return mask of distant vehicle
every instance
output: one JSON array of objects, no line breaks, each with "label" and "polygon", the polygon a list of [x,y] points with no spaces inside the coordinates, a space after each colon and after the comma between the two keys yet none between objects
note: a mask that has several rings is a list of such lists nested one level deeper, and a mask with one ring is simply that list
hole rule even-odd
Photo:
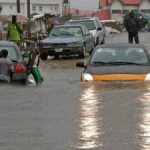
[{"label": "distant vehicle", "polygon": [[46,60],[48,55],[49,56],[59,57],[60,55],[65,56],[73,55],[78,54],[80,58],[84,58],[86,55],[86,53],[91,53],[94,47],[94,38],[93,36],[88,30],[85,26],[79,25],[57,25],[59,26],[54,26],[54,27],[47,38],[46,38],[41,41],[43,44],[43,51],[41,55],[41,59]]},{"label": "distant vehicle", "polygon": [[102,82],[115,81],[150,81],[150,56],[147,49],[142,45],[130,44],[103,44],[105,45],[100,45],[95,48],[88,63],[86,65],[82,62],[77,62],[76,66],[80,67],[84,67],[85,68],[81,76],[81,80],[84,81],[98,81]]},{"label": "distant vehicle", "polygon": [[8,50],[8,59],[12,61],[14,65],[14,72],[11,79],[13,81],[19,81],[23,83],[26,83],[27,79],[27,64],[23,57],[23,56],[19,48],[16,44],[16,43],[8,41],[0,41],[0,52],[3,48],[4,49]]},{"label": "distant vehicle", "polygon": [[95,45],[102,44],[106,43],[105,42],[105,29],[103,25],[100,20],[96,17],[79,17],[81,18],[73,19],[70,20],[66,23],[73,24],[81,24],[87,27],[89,31],[93,34],[95,40],[93,41],[95,41]]}]

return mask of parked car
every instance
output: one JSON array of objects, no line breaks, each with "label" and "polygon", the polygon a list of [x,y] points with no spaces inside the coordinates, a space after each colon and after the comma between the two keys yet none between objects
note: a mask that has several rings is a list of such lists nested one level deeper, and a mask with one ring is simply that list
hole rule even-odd
[{"label": "parked car", "polygon": [[57,25],[59,26],[55,26],[50,33],[49,36],[41,41],[43,44],[43,51],[41,55],[41,59],[47,59],[47,56],[50,55],[50,56],[59,57],[60,55],[64,56],[75,55],[73,54],[78,54],[80,58],[84,58],[86,55],[86,53],[91,53],[94,47],[94,40],[93,36],[88,30],[85,26],[79,25]]},{"label": "parked car", "polygon": [[81,80],[84,81],[99,81],[103,82],[112,81],[150,81],[150,56],[147,49],[142,45],[130,44],[105,44],[100,46],[100,45],[95,48],[88,63],[84,64],[83,62],[77,62],[77,66],[85,68],[81,76]]},{"label": "parked car", "polygon": [[23,57],[23,56],[19,48],[16,44],[16,43],[8,41],[0,41],[0,52],[3,48],[4,49],[8,50],[8,59],[12,61],[14,65],[14,72],[11,79],[13,81],[19,81],[23,83],[26,83],[27,79],[27,64]]},{"label": "parked car", "polygon": [[72,19],[67,22],[69,24],[81,24],[87,27],[89,31],[93,34],[95,43],[95,45],[102,44],[106,43],[105,42],[105,28],[101,22],[97,17],[79,17],[81,18]]},{"label": "parked car", "polygon": [[148,31],[150,31],[150,13],[144,13],[145,15],[146,20],[147,18],[147,25],[146,23]]}]

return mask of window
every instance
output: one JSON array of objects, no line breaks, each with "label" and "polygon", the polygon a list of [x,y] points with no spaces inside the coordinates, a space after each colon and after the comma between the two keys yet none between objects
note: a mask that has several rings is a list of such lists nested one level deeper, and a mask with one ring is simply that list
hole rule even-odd
[{"label": "window", "polygon": [[150,9],[142,9],[141,12],[150,13]]},{"label": "window", "polygon": [[132,9],[133,12],[138,12],[138,10],[136,9]]},{"label": "window", "polygon": [[95,30],[96,28],[94,20],[80,20],[76,21],[71,21],[68,23],[75,24],[81,24],[85,26],[90,30]]},{"label": "window", "polygon": [[34,11],[36,11],[36,6],[33,6],[32,9]]},{"label": "window", "polygon": [[102,27],[102,23],[98,20],[96,18],[96,22],[98,25],[98,27]]},{"label": "window", "polygon": [[8,51],[8,58],[11,60],[15,60],[19,57],[18,54],[17,49],[16,51],[15,47],[9,46],[2,46],[0,47],[0,51],[3,49],[7,49]]},{"label": "window", "polygon": [[121,14],[121,10],[112,10],[112,13],[115,14]]},{"label": "window", "polygon": [[42,6],[39,6],[39,11],[42,11]]},{"label": "window", "polygon": [[123,10],[123,14],[127,14],[129,11],[130,10]]},{"label": "window", "polygon": [[107,62],[113,63],[111,62],[116,62],[120,63],[118,62],[131,63],[144,64],[148,64],[149,62],[149,61],[145,52],[143,48],[133,47],[113,47],[109,48],[100,48],[96,49],[92,58],[91,63],[98,62],[104,62],[109,63]]}]

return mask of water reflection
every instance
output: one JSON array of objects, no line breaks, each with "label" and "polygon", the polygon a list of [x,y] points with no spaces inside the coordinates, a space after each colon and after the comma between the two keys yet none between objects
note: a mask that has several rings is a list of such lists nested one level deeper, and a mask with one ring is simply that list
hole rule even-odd
[{"label": "water reflection", "polygon": [[80,111],[79,118],[79,127],[78,140],[74,146],[75,148],[84,149],[90,149],[98,147],[102,145],[102,144],[99,140],[102,133],[101,130],[101,124],[102,120],[100,112],[102,98],[97,95],[99,94],[95,92],[94,86],[89,86],[86,88],[84,88],[81,94],[80,99],[80,108],[79,113]]},{"label": "water reflection", "polygon": [[147,88],[143,95],[140,98],[140,102],[141,106],[140,104],[141,113],[139,126],[140,132],[139,130],[140,134],[140,149],[143,150],[150,150],[150,86],[148,87],[147,85]]}]

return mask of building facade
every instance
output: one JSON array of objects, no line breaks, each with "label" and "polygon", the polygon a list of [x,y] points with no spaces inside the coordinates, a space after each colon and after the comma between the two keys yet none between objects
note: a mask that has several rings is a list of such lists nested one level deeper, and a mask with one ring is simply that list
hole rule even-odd
[{"label": "building facade", "polygon": [[132,10],[132,11],[139,12],[146,12],[150,13],[150,1],[148,0],[129,0],[131,1],[127,0],[112,0],[114,1],[110,2],[111,18],[114,19],[122,18],[126,13]]},{"label": "building facade", "polygon": [[116,20],[121,18],[128,12],[132,10],[136,12],[146,12],[150,13],[150,0],[100,0],[100,4],[99,2],[100,7],[100,11],[98,15],[99,15],[101,19],[101,16],[105,16],[106,21],[108,19],[114,19]]},{"label": "building facade", "polygon": [[[34,13],[43,14],[45,13],[57,15],[62,15],[62,4],[63,0],[41,0],[43,1],[39,0],[30,0],[30,10],[31,14],[36,14]],[[2,14],[7,14],[5,15],[11,14],[15,14],[17,13],[17,9],[16,0],[11,0],[3,1],[5,0],[0,0],[1,15]],[[25,15],[23,16],[27,16],[27,0],[20,0],[20,14]]]}]

